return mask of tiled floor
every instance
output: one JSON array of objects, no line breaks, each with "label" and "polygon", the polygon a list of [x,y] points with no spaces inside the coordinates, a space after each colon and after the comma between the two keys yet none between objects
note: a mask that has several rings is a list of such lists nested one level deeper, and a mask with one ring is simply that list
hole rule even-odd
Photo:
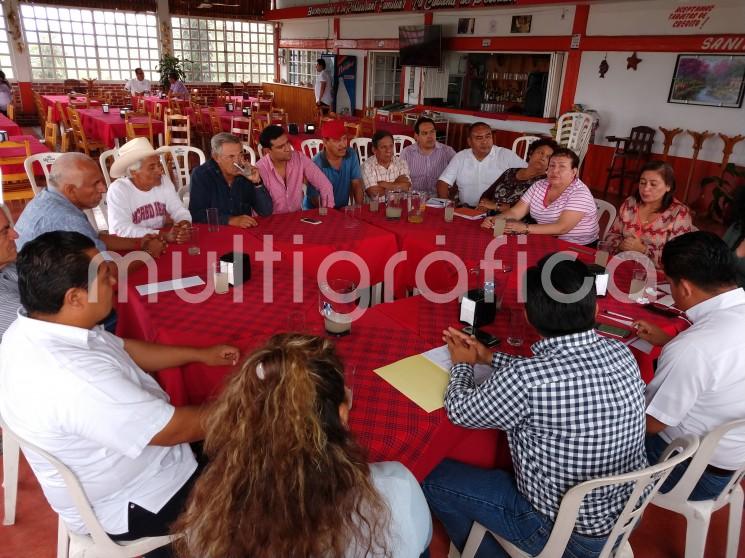
[{"label": "tiled floor", "polygon": [[[56,535],[57,521],[56,516],[48,506],[34,477],[24,460],[22,458],[19,485],[16,522],[15,526],[0,526],[0,558],[53,558],[56,554]],[[650,506],[643,519],[641,525],[631,537],[635,558],[678,558],[684,556],[685,536],[685,521],[679,516]],[[727,510],[722,510],[714,516],[711,524],[705,558],[724,558],[727,515]],[[447,556],[448,542],[442,530],[437,528],[430,550],[432,558],[443,558]],[[738,558],[745,558],[745,527],[741,532]]]}]

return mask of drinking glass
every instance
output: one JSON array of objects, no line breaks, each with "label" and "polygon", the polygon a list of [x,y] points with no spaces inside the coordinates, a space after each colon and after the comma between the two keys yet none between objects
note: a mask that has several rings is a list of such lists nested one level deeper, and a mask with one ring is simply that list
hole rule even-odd
[{"label": "drinking glass", "polygon": [[493,225],[493,230],[495,238],[496,237],[503,235],[506,223],[506,219],[499,217],[495,217]]},{"label": "drinking glass", "polygon": [[189,255],[200,255],[199,240],[199,228],[192,224],[190,230],[190,234],[188,240],[186,241],[189,246],[187,251]]},{"label": "drinking glass", "polygon": [[525,323],[525,317],[522,308],[511,308],[509,311],[509,327],[507,341],[509,345],[517,347],[522,346],[524,341]]},{"label": "drinking glass", "polygon": [[353,281],[344,279],[331,279],[326,283],[322,283],[319,288],[319,313],[323,316],[325,330],[328,334],[340,337],[351,333],[352,320],[350,316],[357,306],[357,286]]},{"label": "drinking glass", "polygon": [[348,205],[343,208],[344,218],[344,228],[349,229],[355,228],[359,226],[359,222],[356,218],[356,207]]},{"label": "drinking glass", "polygon": [[210,232],[219,232],[219,212],[218,208],[207,208],[206,211],[208,230]]},{"label": "drinking glass", "polygon": [[635,301],[644,296],[644,291],[646,284],[646,270],[642,269],[636,269],[633,271],[632,278],[629,290],[629,298]]},{"label": "drinking glass", "polygon": [[426,194],[418,192],[414,192],[409,195],[408,201],[409,205],[408,210],[408,222],[417,224],[423,222],[427,198]]},{"label": "drinking glass", "polygon": [[229,284],[228,279],[228,275],[227,271],[221,271],[220,262],[214,264],[213,270],[213,274],[215,290],[215,294],[224,294],[228,292]]},{"label": "drinking glass", "polygon": [[369,208],[371,212],[376,213],[379,211],[379,201],[377,197],[377,196],[371,199],[369,203]]},{"label": "drinking glass", "polygon": [[386,195],[386,219],[391,220],[400,220],[402,215],[403,208],[403,204],[405,197],[405,193],[397,190],[395,191],[389,191]]},{"label": "drinking glass", "polygon": [[611,250],[611,243],[606,241],[600,241],[597,245],[597,251],[595,255],[595,263],[602,267],[606,267],[607,265]]},{"label": "drinking glass", "polygon": [[328,213],[328,208],[325,206],[321,205],[318,209],[319,216],[326,216]]},{"label": "drinking glass", "polygon": [[444,218],[445,222],[452,222],[454,217],[454,211],[455,207],[453,202],[451,200],[447,200],[444,204]]}]

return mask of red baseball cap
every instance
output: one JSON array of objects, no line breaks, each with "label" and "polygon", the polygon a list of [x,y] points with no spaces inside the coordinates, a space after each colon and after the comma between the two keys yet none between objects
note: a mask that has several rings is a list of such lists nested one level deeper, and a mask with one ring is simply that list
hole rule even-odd
[{"label": "red baseball cap", "polygon": [[338,140],[346,134],[345,126],[343,121],[339,120],[332,120],[324,122],[321,128],[321,137],[326,138]]}]

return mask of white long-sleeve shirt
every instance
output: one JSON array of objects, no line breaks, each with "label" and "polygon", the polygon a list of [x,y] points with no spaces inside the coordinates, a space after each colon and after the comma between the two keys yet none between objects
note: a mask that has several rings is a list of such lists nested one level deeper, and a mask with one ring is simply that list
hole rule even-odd
[{"label": "white long-sleeve shirt", "polygon": [[156,234],[165,224],[166,218],[170,216],[174,223],[186,220],[191,222],[191,216],[189,212],[183,205],[171,181],[167,176],[163,175],[160,185],[155,187],[148,191],[142,191],[133,184],[130,178],[124,177],[115,180],[109,187],[107,197],[109,229],[111,233],[122,237],[137,238],[149,234]]}]

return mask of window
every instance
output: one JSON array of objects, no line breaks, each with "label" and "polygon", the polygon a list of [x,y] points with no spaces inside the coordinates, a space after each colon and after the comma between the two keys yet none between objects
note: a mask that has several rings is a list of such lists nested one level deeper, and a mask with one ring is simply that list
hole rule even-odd
[{"label": "window", "polygon": [[296,85],[307,84],[313,84],[317,75],[316,66],[316,61],[321,57],[322,51],[302,50],[292,49],[288,51],[288,83]]},{"label": "window", "polygon": [[7,79],[13,79],[14,75],[10,55],[7,30],[4,14],[3,2],[0,2],[0,69],[4,72]]},{"label": "window", "polygon": [[274,38],[273,27],[271,23],[241,21],[187,17],[172,17],[173,46],[175,56],[188,61],[184,64],[187,80],[197,82],[227,82],[237,83],[243,81],[258,83],[265,81],[273,81],[275,74],[274,61]]},{"label": "window", "polygon": [[21,4],[22,24],[29,52],[32,80],[93,79],[108,81],[120,81],[132,79],[134,67],[142,67],[147,80],[157,81],[159,76],[154,72],[159,60],[159,45],[156,18],[154,14],[117,11],[84,9]]},{"label": "window", "polygon": [[373,56],[371,85],[373,90],[373,106],[377,107],[400,101],[400,90],[401,68],[399,55],[390,53],[381,53],[373,52]]}]

